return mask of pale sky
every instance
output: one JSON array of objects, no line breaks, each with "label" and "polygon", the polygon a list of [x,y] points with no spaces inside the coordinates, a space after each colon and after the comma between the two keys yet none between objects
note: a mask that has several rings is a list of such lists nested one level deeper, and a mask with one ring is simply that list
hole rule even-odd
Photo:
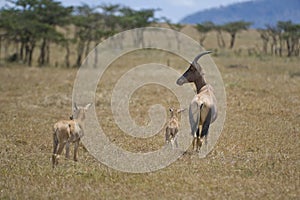
[{"label": "pale sky", "polygon": [[[198,11],[210,8],[224,6],[237,2],[244,2],[250,0],[191,0],[61,0],[62,4],[67,6],[68,5],[79,5],[83,2],[92,6],[99,5],[104,4],[102,3],[109,4],[118,4],[130,7],[134,9],[160,8],[162,10],[156,12],[156,17],[160,17],[163,16],[168,18],[174,23],[179,22],[182,18],[186,16],[194,13]],[[0,0],[0,7],[5,6],[5,0]]]}]

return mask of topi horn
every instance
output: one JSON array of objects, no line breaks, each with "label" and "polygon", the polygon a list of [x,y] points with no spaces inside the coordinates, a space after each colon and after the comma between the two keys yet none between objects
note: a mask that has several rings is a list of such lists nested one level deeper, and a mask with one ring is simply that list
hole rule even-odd
[{"label": "topi horn", "polygon": [[195,57],[192,63],[194,66],[200,58],[204,55],[212,53],[212,51],[205,51],[201,53]]}]

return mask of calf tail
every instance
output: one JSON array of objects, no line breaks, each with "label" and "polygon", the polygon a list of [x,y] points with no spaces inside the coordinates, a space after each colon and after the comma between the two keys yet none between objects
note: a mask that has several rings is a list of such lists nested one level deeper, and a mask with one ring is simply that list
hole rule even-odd
[{"label": "calf tail", "polygon": [[200,138],[206,137],[208,134],[211,121],[211,117],[212,111],[210,107],[209,110],[204,122],[202,126],[202,128]]}]

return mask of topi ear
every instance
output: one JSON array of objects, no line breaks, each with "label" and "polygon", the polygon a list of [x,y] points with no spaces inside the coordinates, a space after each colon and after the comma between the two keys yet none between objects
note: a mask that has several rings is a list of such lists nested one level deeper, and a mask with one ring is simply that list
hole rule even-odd
[{"label": "topi ear", "polygon": [[76,102],[74,102],[74,111],[77,110],[78,110],[78,108],[76,104]]},{"label": "topi ear", "polygon": [[89,109],[92,104],[93,103],[91,103],[87,104],[84,108],[85,110]]},{"label": "topi ear", "polygon": [[182,109],[178,109],[177,112],[178,113],[179,113],[183,112],[187,110],[186,108]]}]

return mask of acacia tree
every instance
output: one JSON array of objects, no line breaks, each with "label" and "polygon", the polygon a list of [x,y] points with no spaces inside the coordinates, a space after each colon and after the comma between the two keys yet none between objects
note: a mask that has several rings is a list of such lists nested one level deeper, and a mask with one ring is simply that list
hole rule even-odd
[{"label": "acacia tree", "polygon": [[287,49],[287,56],[289,57],[293,55],[299,55],[299,48],[300,30],[300,24],[294,24],[290,21],[278,21],[277,26],[280,31],[280,35],[283,40],[285,40]]},{"label": "acacia tree", "polygon": [[60,5],[60,3],[53,0],[10,0],[9,2],[14,6],[4,8],[1,12],[0,26],[6,31],[7,40],[11,40],[18,44],[19,51],[18,49],[15,54],[17,55],[18,59],[30,66],[32,65],[32,59],[34,50],[38,43],[38,42],[42,40],[39,59],[38,58],[38,62],[40,66],[44,65],[46,61],[49,62],[49,52],[50,50],[49,45],[50,41],[53,41],[62,36],[59,32],[56,31],[55,26],[59,25],[63,25],[64,18],[71,13],[71,8],[69,7],[66,8]]},{"label": "acacia tree", "polygon": [[223,34],[223,25],[216,25],[215,24],[214,29],[217,33],[217,43],[219,47],[223,49],[223,47],[224,49],[226,45],[224,39],[222,32]]},{"label": "acacia tree", "polygon": [[[111,34],[115,33],[118,25],[118,18],[116,14],[117,14],[121,7],[117,4],[103,4],[99,7],[101,8],[103,12],[102,13],[104,21],[105,29],[107,34]],[[108,33],[109,32],[111,33]]]},{"label": "acacia tree", "polygon": [[152,23],[156,22],[157,20],[154,16],[156,9],[147,9],[135,10],[131,8],[127,7],[124,7],[119,9],[120,14],[119,19],[120,24],[122,28],[126,30],[127,29],[144,27],[148,26]]},{"label": "acacia tree", "polygon": [[75,14],[73,18],[73,22],[75,26],[75,37],[77,41],[77,54],[76,65],[78,68],[81,64],[83,57],[83,55],[87,56],[88,52],[89,54],[91,42],[95,40],[95,36],[96,32],[103,24],[103,16],[99,13],[97,12],[98,6],[94,7],[90,7],[89,5],[85,4],[82,5],[75,8]]},{"label": "acacia tree", "polygon": [[196,26],[195,27],[198,32],[200,36],[199,41],[200,45],[203,46],[203,43],[206,38],[208,32],[212,31],[215,27],[214,23],[212,22],[208,22],[210,21],[206,22],[205,22],[201,24],[196,24]]},{"label": "acacia tree", "polygon": [[[1,9],[0,12],[0,37],[1,35],[0,42],[0,52],[1,54],[2,44],[3,43],[10,43],[8,42],[13,41],[17,43],[17,35],[15,31],[13,31],[13,27],[15,27],[15,25],[14,25],[16,22],[11,16],[17,13],[16,11],[12,10],[5,9]],[[5,55],[3,56],[7,57],[7,52],[8,48],[5,48]],[[18,51],[17,49],[16,51]]]},{"label": "acacia tree", "polygon": [[[21,57],[22,61],[28,63],[26,64],[31,65],[32,54],[35,46],[36,40],[36,34],[35,30],[36,30],[38,25],[34,17],[34,13],[32,12],[32,8],[35,4],[27,4],[19,2],[15,2],[15,7],[4,8],[1,12],[0,24],[1,28],[5,31],[4,35],[7,41],[13,41],[18,47],[21,42],[20,49],[19,51],[17,47],[15,52],[16,58]],[[28,20],[29,18],[33,18],[33,20]],[[24,54],[24,48],[25,50],[25,57]]]},{"label": "acacia tree", "polygon": [[229,33],[231,37],[230,44],[229,48],[232,49],[234,46],[235,41],[236,37],[236,35],[239,31],[246,30],[247,30],[252,23],[251,22],[239,21],[235,21],[237,22],[232,22],[224,24],[223,26],[223,30]]},{"label": "acacia tree", "polygon": [[270,47],[271,51],[271,55],[278,55],[282,56],[282,43],[281,41],[282,39],[280,35],[280,31],[277,26],[267,25],[266,26],[266,30],[268,34],[271,38],[272,39]]},{"label": "acacia tree", "polygon": [[40,36],[41,40],[40,51],[40,55],[38,61],[39,67],[49,63],[50,51],[50,42],[58,43],[63,40],[63,36],[60,32],[56,31],[56,27],[58,26],[62,27],[66,25],[70,24],[71,14],[73,10],[73,7],[63,7],[60,2],[56,2],[53,0],[41,0],[37,3],[36,10],[37,15],[39,22],[43,25],[39,31]]},{"label": "acacia tree", "polygon": [[162,22],[166,23],[171,29],[175,30],[175,36],[177,44],[177,49],[180,50],[180,46],[181,42],[179,38],[179,32],[181,32],[181,31],[185,26],[183,24],[179,23],[172,23],[171,20],[165,17],[163,17],[161,18]]},{"label": "acacia tree", "polygon": [[[73,41],[77,46],[77,54],[76,65],[80,67],[83,56],[88,53],[92,44],[100,41],[104,38],[116,32],[133,28],[145,27],[157,21],[154,16],[155,9],[148,9],[136,10],[126,7],[122,7],[118,5],[106,5],[91,7],[84,4],[74,9],[71,7],[65,7],[55,0],[8,0],[11,6],[3,8],[0,12],[0,49],[4,40],[11,44],[14,41],[16,48],[15,56],[24,63],[31,65],[34,50],[39,47],[38,62],[39,66],[43,66],[49,63],[50,59],[50,44],[55,43],[61,45],[65,48],[66,52],[65,62],[68,67],[70,64],[69,58],[70,52],[70,45]],[[141,31],[134,36],[135,42],[143,45],[143,32]],[[74,28],[74,37],[69,38],[71,34],[64,33],[71,29],[72,34]],[[74,26],[67,26],[71,24]]]},{"label": "acacia tree", "polygon": [[262,50],[264,54],[267,54],[268,52],[268,44],[270,40],[270,35],[269,35],[267,30],[263,29],[257,29],[260,34],[260,38],[262,39],[262,44],[263,42],[262,46]]},{"label": "acacia tree", "polygon": [[[154,16],[156,9],[149,9],[135,10],[128,7],[124,7],[119,10],[120,13],[119,20],[120,27],[124,30],[129,30],[127,29],[146,27],[153,23],[155,23],[157,20]],[[143,30],[141,29],[137,29],[139,30],[135,31],[136,35],[133,35],[136,45],[141,44],[143,48],[144,44],[143,37]]]}]

